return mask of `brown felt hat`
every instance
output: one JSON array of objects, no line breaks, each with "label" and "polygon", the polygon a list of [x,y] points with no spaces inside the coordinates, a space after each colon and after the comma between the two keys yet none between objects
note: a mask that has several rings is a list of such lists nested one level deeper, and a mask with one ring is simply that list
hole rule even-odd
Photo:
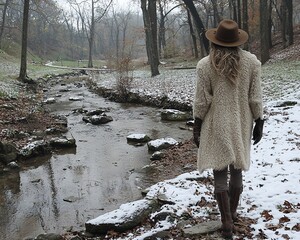
[{"label": "brown felt hat", "polygon": [[205,35],[206,35],[207,39],[214,43],[214,44],[226,47],[236,47],[241,45],[248,41],[248,33],[243,30],[238,28],[238,26],[236,22],[232,20],[225,19],[220,22],[217,28],[213,28],[206,31]]}]

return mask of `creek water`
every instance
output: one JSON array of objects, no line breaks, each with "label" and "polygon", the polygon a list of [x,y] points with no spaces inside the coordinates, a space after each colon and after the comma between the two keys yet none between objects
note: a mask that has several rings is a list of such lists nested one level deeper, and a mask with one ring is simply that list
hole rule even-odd
[{"label": "creek water", "polygon": [[[76,140],[77,148],[56,152],[50,156],[40,157],[20,163],[22,171],[12,172],[0,177],[0,238],[4,240],[23,239],[36,236],[42,233],[61,233],[66,231],[83,230],[86,221],[119,207],[121,204],[141,198],[141,189],[149,186],[156,182],[154,169],[144,167],[150,163],[150,154],[146,145],[137,147],[127,143],[126,136],[133,133],[145,133],[153,139],[165,137],[172,137],[178,141],[182,141],[191,138],[191,132],[178,128],[186,123],[180,122],[165,122],[160,120],[160,109],[130,104],[122,104],[109,101],[91,92],[83,85],[70,82],[65,85],[57,84],[51,87],[47,96],[56,96],[56,103],[49,105],[53,113],[67,116],[69,131]],[[82,108],[89,110],[103,107],[111,109],[108,113],[114,120],[109,123],[99,126],[84,123],[81,114],[74,114],[72,110]],[[82,97],[82,101],[68,101],[71,96]],[[58,97],[61,89],[71,90],[63,93]]]}]

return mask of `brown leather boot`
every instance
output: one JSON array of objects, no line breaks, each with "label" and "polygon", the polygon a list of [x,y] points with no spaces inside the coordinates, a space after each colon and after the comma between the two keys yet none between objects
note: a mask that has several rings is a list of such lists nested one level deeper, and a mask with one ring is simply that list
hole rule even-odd
[{"label": "brown leather boot", "polygon": [[231,214],[230,207],[228,192],[226,191],[223,192],[215,193],[221,215],[222,227],[221,232],[222,230],[222,236],[226,239],[232,239],[233,235],[232,233],[233,227],[233,223]]},{"label": "brown leather boot", "polygon": [[230,207],[232,218],[234,223],[237,219],[237,209],[239,202],[240,196],[242,192],[243,188],[241,187],[231,187],[230,185],[229,189]]}]

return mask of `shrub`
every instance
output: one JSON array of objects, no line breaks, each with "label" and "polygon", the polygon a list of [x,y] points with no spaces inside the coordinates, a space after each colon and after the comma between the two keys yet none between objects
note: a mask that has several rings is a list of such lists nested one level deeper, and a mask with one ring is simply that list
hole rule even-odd
[{"label": "shrub", "polygon": [[133,68],[131,63],[131,59],[129,57],[125,57],[127,58],[118,59],[116,63],[117,81],[116,88],[120,97],[121,100],[125,101],[128,97],[132,86],[133,78]]}]

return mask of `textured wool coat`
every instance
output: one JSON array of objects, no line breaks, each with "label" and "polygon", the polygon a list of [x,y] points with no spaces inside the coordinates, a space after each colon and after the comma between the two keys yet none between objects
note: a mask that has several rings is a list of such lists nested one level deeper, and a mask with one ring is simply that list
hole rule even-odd
[{"label": "textured wool coat", "polygon": [[217,74],[210,62],[209,55],[198,62],[196,70],[197,72],[197,78],[193,110],[194,118],[199,118],[203,120],[200,137],[200,145],[198,151],[198,157],[197,164],[200,172],[206,169],[222,170],[228,165],[233,164],[236,169],[248,170],[250,165],[250,155],[253,121],[262,117],[263,113],[262,104],[261,81],[260,75],[261,73],[261,62],[257,60],[256,56],[239,48],[240,60],[240,65],[239,76],[235,85],[223,77]]}]

